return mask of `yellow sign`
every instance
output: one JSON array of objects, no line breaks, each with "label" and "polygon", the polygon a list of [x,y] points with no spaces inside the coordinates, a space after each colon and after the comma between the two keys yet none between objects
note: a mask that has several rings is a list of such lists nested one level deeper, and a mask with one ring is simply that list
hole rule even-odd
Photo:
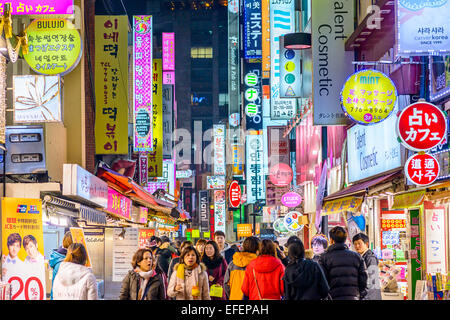
[{"label": "yellow sign", "polygon": [[247,237],[252,236],[252,224],[237,224],[237,237]]},{"label": "yellow sign", "polygon": [[362,203],[363,199],[363,197],[347,197],[339,199],[338,199],[325,202],[322,208],[321,215],[327,215],[339,213],[347,211],[352,212],[357,212],[359,209]]},{"label": "yellow sign", "polygon": [[153,94],[152,98],[153,106],[153,118],[152,122],[153,128],[153,151],[148,153],[148,177],[162,177],[163,155],[163,129],[162,96],[162,59],[153,59]]},{"label": "yellow sign", "polygon": [[103,16],[95,15],[95,85],[96,107],[95,132],[96,154],[128,154],[128,51],[127,47],[128,39],[128,16]]},{"label": "yellow sign", "polygon": [[78,243],[83,244],[86,250],[88,258],[87,259],[86,266],[88,267],[92,267],[91,260],[89,256],[89,253],[88,248],[86,244],[84,233],[82,228],[70,228],[70,230],[72,237],[73,243]]},{"label": "yellow sign", "polygon": [[200,230],[196,229],[193,229],[192,232],[192,238],[200,238]]},{"label": "yellow sign", "polygon": [[419,207],[423,202],[425,198],[425,190],[419,190],[421,191],[409,192],[404,194],[396,195],[394,196],[393,203],[391,209],[400,209],[414,207]]},{"label": "yellow sign", "polygon": [[11,297],[12,300],[45,300],[45,275],[44,248],[42,218],[42,202],[38,199],[6,198],[2,198],[1,203],[2,229],[2,281],[11,283],[12,292]]},{"label": "yellow sign", "polygon": [[397,97],[397,90],[392,80],[381,72],[374,70],[364,70],[353,74],[345,83],[341,93],[341,103],[344,111],[349,118],[357,123],[365,125],[370,124],[374,124],[382,121],[390,115],[396,105]]},{"label": "yellow sign", "polygon": [[72,71],[78,64],[81,58],[82,50],[82,46],[80,33],[70,21],[65,19],[41,19],[32,21],[26,30],[28,38],[28,53],[24,55],[24,59],[35,72],[46,75],[55,75],[59,74],[64,75]]},{"label": "yellow sign", "polygon": [[205,232],[204,231],[203,236],[205,239],[210,239],[211,235],[210,236],[210,232]]}]

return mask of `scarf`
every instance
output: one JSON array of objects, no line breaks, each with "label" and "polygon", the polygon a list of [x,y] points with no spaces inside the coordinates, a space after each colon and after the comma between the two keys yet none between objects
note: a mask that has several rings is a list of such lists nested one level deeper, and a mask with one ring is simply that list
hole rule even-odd
[{"label": "scarf", "polygon": [[208,256],[204,255],[202,259],[202,261],[206,266],[208,270],[209,271],[210,271],[217,268],[222,264],[223,260],[224,259],[220,256],[214,259],[209,258]]},{"label": "scarf", "polygon": [[201,269],[197,263],[196,263],[191,267],[189,267],[184,264],[179,264],[176,273],[176,283],[175,285],[179,284],[183,286],[184,290],[186,290],[185,281],[185,276],[189,277],[193,276],[195,285],[192,289],[191,295],[194,297],[198,297],[200,294],[198,286],[199,281],[198,280]]},{"label": "scarf", "polygon": [[141,277],[139,278],[140,284],[140,288],[138,294],[138,300],[145,300],[146,296],[142,296],[143,291],[145,290],[148,283],[150,279],[156,275],[156,271],[155,273],[154,270],[151,270],[147,272],[143,272],[138,266],[134,271]]}]

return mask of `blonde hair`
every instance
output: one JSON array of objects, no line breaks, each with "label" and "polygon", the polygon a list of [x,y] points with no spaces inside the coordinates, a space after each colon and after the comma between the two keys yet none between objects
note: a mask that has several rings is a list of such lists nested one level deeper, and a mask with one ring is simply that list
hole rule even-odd
[{"label": "blonde hair", "polygon": [[82,245],[84,244],[76,243],[72,243],[68,248],[66,257],[63,262],[70,262],[82,265],[85,265],[87,261],[87,253],[86,248]]}]

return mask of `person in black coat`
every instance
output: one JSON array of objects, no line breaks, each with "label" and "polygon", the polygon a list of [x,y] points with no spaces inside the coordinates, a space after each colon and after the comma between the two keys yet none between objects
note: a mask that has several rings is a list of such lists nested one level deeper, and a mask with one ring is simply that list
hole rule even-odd
[{"label": "person in black coat", "polygon": [[169,248],[170,244],[167,237],[165,238],[157,238],[156,242],[157,242],[158,247],[155,253],[156,259],[157,257],[157,262],[160,268],[165,274],[166,276],[168,273],[169,267],[172,257],[172,252]]},{"label": "person in black coat", "polygon": [[340,226],[336,226],[330,230],[330,240],[331,244],[323,254],[319,257],[319,263],[323,270],[330,287],[330,293],[333,300],[362,300],[367,294],[367,282],[368,276],[364,261],[358,253],[349,250],[345,243],[347,236],[346,230]]},{"label": "person in black coat", "polygon": [[302,241],[299,240],[292,243],[288,246],[288,254],[290,262],[286,268],[285,273],[283,277],[285,293],[285,300],[322,300],[328,297],[329,291],[330,289],[324,274],[319,264],[309,259],[305,259],[305,249]]}]

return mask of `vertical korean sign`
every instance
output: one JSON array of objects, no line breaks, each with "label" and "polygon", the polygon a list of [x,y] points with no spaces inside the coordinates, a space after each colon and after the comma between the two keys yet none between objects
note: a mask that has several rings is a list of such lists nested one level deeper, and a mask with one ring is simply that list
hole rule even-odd
[{"label": "vertical korean sign", "polygon": [[265,178],[263,170],[263,135],[255,134],[249,134],[246,138],[246,168],[247,190],[247,203],[249,204],[254,203],[258,200],[263,200],[266,198],[265,189]]},{"label": "vertical korean sign", "polygon": [[271,111],[270,116],[272,120],[287,120],[292,118],[296,112],[297,103],[296,99],[285,98],[281,99],[280,90],[280,53],[279,46],[280,36],[295,32],[295,0],[286,0],[282,2],[278,0],[271,0],[270,7],[270,30],[271,62],[271,73],[270,77],[271,91]]},{"label": "vertical korean sign", "polygon": [[239,27],[239,0],[230,0],[228,3],[228,82],[229,104],[229,110],[228,114],[231,115],[235,113],[240,113],[240,97],[239,88],[240,84],[239,75]]},{"label": "vertical korean sign", "polygon": [[245,59],[253,59],[262,58],[262,25],[261,4],[261,0],[244,0],[244,51]]},{"label": "vertical korean sign", "polygon": [[134,134],[134,152],[148,152],[153,150],[152,105],[152,23],[152,16],[133,16],[133,100],[134,112],[133,116]]},{"label": "vertical korean sign", "polygon": [[162,96],[162,59],[154,59],[153,62],[153,110],[153,117],[152,121],[153,127],[153,151],[148,153],[148,157],[149,177],[162,177],[163,144],[163,129]]},{"label": "vertical korean sign", "polygon": [[172,144],[173,124],[173,85],[167,85],[163,84],[162,94],[163,128],[163,158],[172,158],[173,148]]},{"label": "vertical korean sign", "polygon": [[225,190],[214,190],[214,230],[217,231],[221,231],[225,232],[226,226],[225,224],[226,220],[226,195]]},{"label": "vertical korean sign", "polygon": [[214,163],[214,175],[226,175],[225,150],[225,138],[226,140],[225,131],[225,125],[213,125],[213,131]]},{"label": "vertical korean sign", "polygon": [[11,297],[12,300],[46,300],[45,287],[46,289],[45,280],[44,249],[42,218],[42,204],[40,199],[2,198],[1,202],[2,224],[2,281],[10,283],[12,288]]},{"label": "vertical korean sign", "polygon": [[[352,62],[354,55],[352,51],[345,51],[345,42],[354,30],[354,1],[348,0],[337,2],[337,7],[330,5],[330,1],[326,0],[315,0],[311,2],[312,8],[311,26],[312,34],[313,78],[314,120],[314,125],[345,125],[349,123],[340,105],[340,91],[347,78],[353,73],[353,67]],[[339,26],[329,22],[330,21],[340,21]]]},{"label": "vertical korean sign", "polygon": [[95,84],[96,106],[95,134],[96,146],[96,154],[128,154],[128,103],[127,99],[128,81],[127,73],[128,69],[128,55],[127,51],[128,33],[128,16],[95,16]]},{"label": "vertical korean sign", "polygon": [[425,237],[426,272],[427,273],[447,273],[447,239],[445,210],[444,206],[435,207],[432,202],[424,202]]},{"label": "vertical korean sign", "polygon": [[176,84],[175,83],[175,33],[168,33],[162,32],[162,42],[163,50],[162,54],[163,66],[163,84],[168,85]]}]

